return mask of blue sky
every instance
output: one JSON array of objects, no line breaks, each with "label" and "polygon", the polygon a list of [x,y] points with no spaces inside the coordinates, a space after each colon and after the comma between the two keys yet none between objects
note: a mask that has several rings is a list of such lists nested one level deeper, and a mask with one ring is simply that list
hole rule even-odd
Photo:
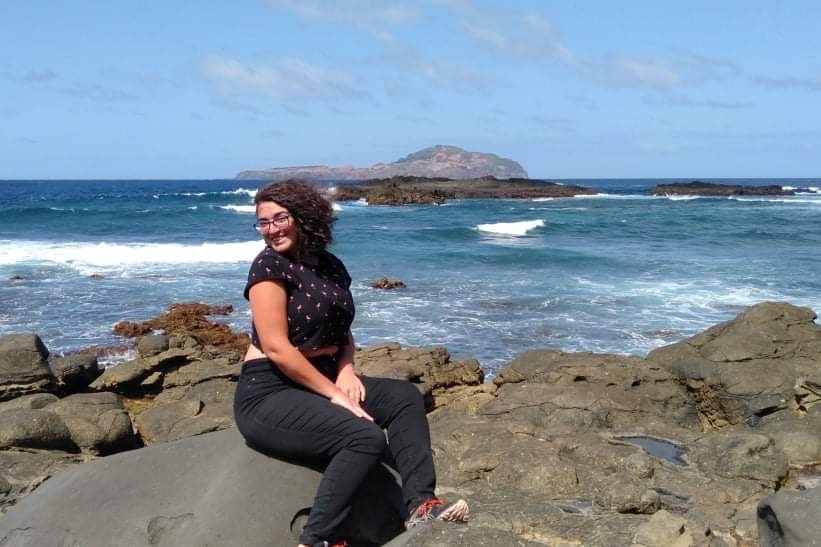
[{"label": "blue sky", "polygon": [[445,0],[391,1],[364,0],[106,1],[40,1],[0,3],[0,178],[230,178],[243,169],[312,164],[364,166],[394,160],[428,145],[451,144],[475,151],[493,152],[519,161],[533,178],[712,177],[821,177],[821,4],[811,1],[580,2]]}]

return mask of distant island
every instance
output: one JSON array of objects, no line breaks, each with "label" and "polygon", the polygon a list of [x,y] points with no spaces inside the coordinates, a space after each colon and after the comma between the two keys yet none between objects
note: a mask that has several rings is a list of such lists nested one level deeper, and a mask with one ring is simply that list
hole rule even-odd
[{"label": "distant island", "polygon": [[562,184],[541,180],[520,178],[500,179],[491,177],[457,180],[446,178],[404,177],[392,177],[349,184],[339,184],[333,190],[333,198],[337,201],[365,200],[370,205],[442,204],[448,199],[497,198],[544,198],[571,197],[577,195],[591,195],[597,193],[592,189],[580,186]]},{"label": "distant island", "polygon": [[699,181],[655,185],[651,190],[652,195],[685,195],[708,196],[769,195],[794,195],[798,192],[809,192],[809,189],[785,189],[779,185],[756,186],[746,185],[730,185],[710,183]]},{"label": "distant island", "polygon": [[417,151],[391,163],[378,163],[368,167],[340,166],[335,167],[322,165],[283,167],[242,171],[235,178],[240,179],[267,180],[282,180],[290,178],[301,178],[313,180],[354,180],[383,179],[392,177],[407,176],[455,179],[475,179],[483,177],[493,177],[501,179],[519,178],[525,179],[529,176],[519,162],[490,153],[472,152],[455,146],[437,145]]}]

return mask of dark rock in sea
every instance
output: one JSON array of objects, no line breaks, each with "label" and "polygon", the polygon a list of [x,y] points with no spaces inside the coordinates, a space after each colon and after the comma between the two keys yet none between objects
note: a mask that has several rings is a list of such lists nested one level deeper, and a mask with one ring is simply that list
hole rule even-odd
[{"label": "dark rock in sea", "polygon": [[102,274],[96,273],[94,273],[89,276],[92,279],[103,279],[105,276]]},{"label": "dark rock in sea", "polygon": [[[249,448],[234,428],[227,430],[106,457],[63,471],[21,501],[0,520],[0,544],[22,547],[38,547],[46,545],[105,545],[197,547],[205,545],[293,546],[322,475],[319,471],[276,460]],[[355,497],[354,509],[343,530],[358,544],[384,544],[402,530],[403,514],[401,491],[393,476],[379,465],[366,480],[366,485]]]},{"label": "dark rock in sea", "polygon": [[0,400],[5,400],[31,393],[47,391],[54,387],[54,377],[48,365],[47,360],[49,353],[39,336],[32,334],[16,334],[0,336]]},{"label": "dark rock in sea", "polygon": [[651,193],[655,195],[686,195],[709,196],[766,195],[793,195],[797,192],[794,190],[785,190],[779,185],[758,186],[730,185],[701,182],[702,181],[694,181],[692,182],[681,182],[677,183],[656,185],[651,189]]},{"label": "dark rock in sea", "polygon": [[757,512],[758,518],[759,543],[760,547],[821,547],[821,487],[804,491],[781,491],[765,498],[758,504]]},{"label": "dark rock in sea", "polygon": [[343,201],[364,199],[371,205],[440,204],[449,199],[466,199],[562,197],[571,197],[575,195],[590,195],[596,193],[591,189],[573,185],[566,185],[541,180],[516,178],[502,179],[490,177],[462,180],[454,180],[446,178],[398,177],[370,180],[359,183],[337,185],[332,199]]},{"label": "dark rock in sea", "polygon": [[10,281],[19,281],[24,280],[24,277],[20,275],[14,275],[9,278]]},{"label": "dark rock in sea", "polygon": [[489,153],[471,152],[454,146],[438,145],[417,151],[391,163],[378,163],[370,167],[360,168],[349,166],[330,167],[323,165],[316,165],[274,168],[261,170],[243,171],[235,178],[242,179],[269,180],[283,180],[291,178],[299,178],[311,180],[358,180],[404,176],[427,177],[445,177],[453,179],[469,179],[487,176],[502,178],[514,177],[527,178],[527,173],[518,162]]},{"label": "dark rock in sea", "polygon": [[381,276],[374,281],[368,285],[372,288],[381,289],[390,289],[405,288],[406,284],[400,280],[393,280],[386,278],[388,277]]},{"label": "dark rock in sea", "polygon": [[195,344],[202,344],[216,347],[222,350],[233,350],[239,355],[243,355],[251,341],[246,334],[239,334],[232,332],[228,326],[209,321],[206,316],[211,315],[226,315],[234,311],[231,305],[218,306],[196,303],[181,303],[171,305],[167,313],[150,320],[137,323],[126,321],[119,322],[114,328],[114,333],[124,336],[133,337],[145,335],[155,331],[162,331],[169,335],[174,335],[178,337],[192,337]]},{"label": "dark rock in sea", "polygon": [[58,385],[71,391],[75,391],[80,390],[86,387],[98,377],[103,372],[99,367],[97,357],[87,353],[75,353],[60,357],[54,358],[49,361],[49,365],[58,383]]}]

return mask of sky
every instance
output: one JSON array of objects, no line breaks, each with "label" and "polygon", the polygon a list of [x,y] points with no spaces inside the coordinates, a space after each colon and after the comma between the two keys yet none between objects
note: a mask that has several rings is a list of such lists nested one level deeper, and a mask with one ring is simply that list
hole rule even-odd
[{"label": "sky", "polygon": [[693,0],[686,2],[411,0],[268,0],[0,1],[0,179],[230,179],[242,170],[301,165],[367,165],[393,161],[427,146],[446,144],[516,159],[533,178],[622,178],[821,177],[821,3],[813,1]]}]

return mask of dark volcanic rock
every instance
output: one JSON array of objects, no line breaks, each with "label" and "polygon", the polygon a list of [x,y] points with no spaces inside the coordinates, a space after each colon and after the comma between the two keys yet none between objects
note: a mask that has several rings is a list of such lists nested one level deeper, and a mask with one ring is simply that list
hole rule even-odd
[{"label": "dark volcanic rock", "polygon": [[571,197],[575,195],[590,195],[596,193],[591,189],[573,185],[566,185],[534,179],[497,179],[492,177],[464,180],[455,180],[444,178],[395,177],[387,179],[378,179],[352,184],[341,184],[337,186],[333,198],[340,201],[365,199],[370,205],[399,205],[419,203],[428,204],[440,204],[448,199],[497,198]]},{"label": "dark volcanic rock", "polygon": [[520,164],[512,160],[488,153],[470,152],[454,146],[438,145],[415,152],[392,163],[379,163],[367,168],[358,168],[349,166],[333,167],[318,165],[276,168],[241,172],[236,177],[240,179],[281,180],[292,178],[301,178],[313,180],[357,180],[403,176],[432,177],[446,177],[456,179],[467,179],[488,176],[503,178],[516,177],[526,178],[527,174]]},{"label": "dark volcanic rock", "polygon": [[[320,472],[273,459],[248,448],[235,428],[171,443],[167,443],[100,459],[64,470],[21,501],[0,520],[0,544],[36,547],[48,545],[105,545],[199,547],[205,545],[240,545],[246,547],[297,544],[291,524],[297,527],[305,521],[298,516],[307,512],[320,479]],[[392,476],[380,466],[367,478],[367,486],[357,494],[355,508],[345,526],[352,539],[361,543],[384,543],[403,529],[401,491]]]},{"label": "dark volcanic rock", "polygon": [[750,195],[795,195],[795,190],[785,190],[779,185],[757,186],[727,185],[695,181],[693,182],[683,182],[657,185],[652,188],[651,193],[655,195],[688,195],[711,196]]}]

